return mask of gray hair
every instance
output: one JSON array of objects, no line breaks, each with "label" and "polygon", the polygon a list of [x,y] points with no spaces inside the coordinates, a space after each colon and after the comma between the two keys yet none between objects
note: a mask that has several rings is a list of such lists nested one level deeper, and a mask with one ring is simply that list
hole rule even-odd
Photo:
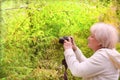
[{"label": "gray hair", "polygon": [[96,40],[98,40],[103,48],[109,48],[110,49],[115,48],[115,46],[118,41],[118,33],[116,28],[111,25],[103,23],[97,23],[93,25],[90,30],[93,35],[94,33]]}]

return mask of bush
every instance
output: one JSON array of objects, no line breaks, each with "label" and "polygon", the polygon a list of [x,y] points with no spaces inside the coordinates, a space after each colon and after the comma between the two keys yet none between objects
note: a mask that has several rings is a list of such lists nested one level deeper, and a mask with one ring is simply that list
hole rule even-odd
[{"label": "bush", "polygon": [[[76,44],[77,43],[78,47],[80,47],[86,57],[90,57],[92,55],[92,51],[91,50],[87,48],[87,38],[89,35],[89,29],[92,24],[96,22],[99,22],[99,17],[108,10],[110,5],[106,6],[107,5],[104,6],[100,4],[101,2],[90,3],[90,4],[86,1],[87,2],[77,0],[69,1],[57,1],[59,0],[53,1],[52,0],[46,1],[27,1],[18,1],[21,3],[18,3],[14,1],[7,1],[7,0],[2,3],[2,10],[3,26],[2,30],[4,30],[4,34],[1,37],[1,43],[3,50],[4,54],[2,54],[1,61],[2,62],[0,72],[0,78],[3,80],[11,80],[9,79],[19,80],[61,80],[63,76],[64,67],[61,65],[61,60],[64,58],[62,45],[58,44],[59,37],[66,36],[73,36],[75,39]],[[69,70],[68,69],[69,79],[70,80],[78,80],[78,78],[72,76]],[[11,7],[11,3],[13,3],[15,7],[21,7],[19,8],[3,9],[5,8],[3,7],[7,8]],[[6,7],[6,3],[9,5]]]}]

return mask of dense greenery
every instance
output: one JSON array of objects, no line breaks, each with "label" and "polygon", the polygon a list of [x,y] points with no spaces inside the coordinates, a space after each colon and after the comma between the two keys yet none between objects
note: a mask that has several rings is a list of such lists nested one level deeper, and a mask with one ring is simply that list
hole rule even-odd
[{"label": "dense greenery", "polygon": [[[1,4],[1,9],[2,21],[1,26],[2,24],[1,31],[0,30],[1,34],[0,40],[1,40],[0,46],[1,44],[0,53],[0,79],[3,80],[63,80],[64,67],[62,66],[61,61],[64,58],[63,53],[63,49],[62,45],[58,43],[59,38],[63,36],[73,36],[75,39],[75,41],[78,46],[82,50],[86,57],[90,57],[92,55],[92,51],[87,47],[87,38],[89,35],[89,29],[90,27],[93,23],[102,21],[105,22],[110,23],[118,27],[119,18],[117,16],[120,14],[116,14],[116,10],[115,9],[113,10],[114,6],[113,2],[109,0],[96,0],[91,1],[87,0],[59,0],[24,0],[4,0]],[[68,76],[69,80],[78,80],[81,78],[73,77],[71,74],[69,70],[68,71]],[[117,46],[117,49],[120,50],[119,46]]]}]

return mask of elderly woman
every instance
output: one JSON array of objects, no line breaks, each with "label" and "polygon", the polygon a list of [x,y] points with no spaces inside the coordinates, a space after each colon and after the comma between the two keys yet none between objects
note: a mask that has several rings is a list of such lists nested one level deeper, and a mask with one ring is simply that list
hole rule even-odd
[{"label": "elderly woman", "polygon": [[117,31],[114,27],[108,24],[102,23],[97,23],[93,25],[90,30],[91,33],[89,37],[88,38],[88,47],[92,49],[94,52],[94,53],[90,58],[86,58],[82,53],[80,49],[75,45],[73,38],[69,38],[69,41],[65,40],[64,42],[64,46],[65,52],[64,50],[65,59],[67,63],[68,67],[73,75],[78,77],[82,77],[83,79],[84,80],[118,80],[119,78],[120,60],[120,56],[119,52],[115,49],[115,46],[118,40],[118,36]]}]

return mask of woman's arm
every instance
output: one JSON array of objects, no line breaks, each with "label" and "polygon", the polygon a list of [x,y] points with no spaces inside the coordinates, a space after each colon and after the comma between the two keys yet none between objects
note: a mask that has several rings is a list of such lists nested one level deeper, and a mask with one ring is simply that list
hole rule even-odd
[{"label": "woman's arm", "polygon": [[87,59],[83,54],[81,50],[77,47],[75,51],[74,50],[76,57],[79,61],[80,62],[87,60]]},{"label": "woman's arm", "polygon": [[78,59],[77,59],[75,54],[73,50],[71,49],[66,49],[64,53],[65,57],[68,67],[73,75],[75,76],[82,77],[89,77],[97,75],[103,72],[105,65],[103,64],[106,64],[105,58],[104,60],[102,56],[98,54],[99,55],[94,55],[93,57],[86,60],[82,62],[79,62]]}]

